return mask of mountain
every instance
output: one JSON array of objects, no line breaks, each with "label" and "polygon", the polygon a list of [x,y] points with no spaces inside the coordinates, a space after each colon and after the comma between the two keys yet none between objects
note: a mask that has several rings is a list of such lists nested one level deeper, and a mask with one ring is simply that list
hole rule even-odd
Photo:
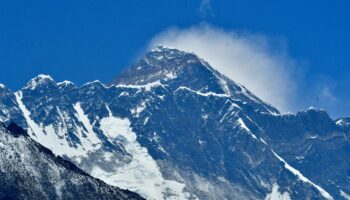
[{"label": "mountain", "polygon": [[158,46],[148,52],[136,63],[118,76],[108,85],[95,81],[79,86],[67,81],[57,83],[50,76],[40,75],[30,81],[20,90],[14,93],[4,87],[0,91],[1,120],[12,119],[17,123],[26,128],[31,138],[48,148],[55,154],[71,161],[92,176],[98,178],[111,185],[136,192],[148,199],[322,199],[348,199],[350,191],[349,135],[345,128],[332,120],[324,110],[311,109],[293,114],[281,114],[277,109],[261,100],[243,86],[231,80],[216,70],[195,54],[162,46]]},{"label": "mountain", "polygon": [[143,199],[136,194],[110,186],[97,179],[95,179],[78,168],[73,164],[59,157],[54,156],[51,151],[31,139],[24,130],[15,124],[11,122],[7,128],[3,123],[0,123],[0,189],[0,199],[131,199]]}]

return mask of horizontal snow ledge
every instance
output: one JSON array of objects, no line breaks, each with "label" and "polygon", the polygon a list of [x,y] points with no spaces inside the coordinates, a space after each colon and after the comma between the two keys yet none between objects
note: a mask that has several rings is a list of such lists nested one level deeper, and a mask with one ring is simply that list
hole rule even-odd
[{"label": "horizontal snow ledge", "polygon": [[197,95],[209,97],[207,96],[225,97],[230,97],[229,95],[225,94],[219,94],[212,92],[204,93],[190,89],[190,88],[184,86],[180,86],[179,88],[175,90],[175,94],[178,90],[186,90],[197,94]]},{"label": "horizontal snow ledge", "polygon": [[301,172],[291,166],[282,158],[272,150],[272,152],[280,161],[284,163],[284,167],[299,178],[302,181],[306,183],[310,184],[314,187],[320,192],[322,196],[329,200],[333,200],[333,197],[327,192],[322,188],[311,181],[303,175],[302,176]]},{"label": "horizontal snow ledge", "polygon": [[121,88],[126,88],[139,89],[143,89],[143,87],[146,91],[150,91],[153,87],[157,87],[160,86],[164,87],[164,86],[160,81],[157,81],[143,85],[123,85],[125,84],[114,85],[114,87]]}]

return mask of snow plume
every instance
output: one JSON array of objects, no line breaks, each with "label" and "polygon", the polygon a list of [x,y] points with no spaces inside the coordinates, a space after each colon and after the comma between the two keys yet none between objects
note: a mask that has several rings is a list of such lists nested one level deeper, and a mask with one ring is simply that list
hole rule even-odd
[{"label": "snow plume", "polygon": [[288,56],[286,45],[278,41],[276,42],[264,36],[255,34],[245,33],[234,31],[228,31],[211,26],[207,24],[192,27],[185,29],[171,28],[155,36],[150,43],[150,48],[160,44],[182,50],[193,52],[208,62],[219,71],[235,81],[245,86],[263,100],[275,106],[282,111],[291,111],[294,106],[292,104],[295,97],[295,93],[297,86],[295,62]]}]

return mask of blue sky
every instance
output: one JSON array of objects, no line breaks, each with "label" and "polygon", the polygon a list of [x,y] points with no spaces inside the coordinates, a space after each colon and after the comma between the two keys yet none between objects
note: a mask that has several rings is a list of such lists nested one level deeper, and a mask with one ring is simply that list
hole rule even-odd
[{"label": "blue sky", "polygon": [[337,0],[333,1],[265,1],[233,0],[211,1],[207,0],[141,1],[94,1],[90,0],[78,1],[29,1],[5,0],[0,2],[0,81],[13,90],[18,90],[31,78],[40,73],[50,74],[54,78],[59,81],[67,79],[79,84],[98,79],[104,82],[108,82],[122,70],[133,62],[145,49],[156,36],[172,27],[176,27],[181,31],[204,23],[222,31],[255,34],[261,35],[270,43],[269,48],[281,50],[294,62],[294,69],[295,75],[291,76],[298,85],[295,98],[291,98],[293,111],[311,106],[326,108],[333,117],[350,115],[350,93],[348,89],[350,84],[350,60],[348,55],[350,51],[350,21],[349,2]]}]

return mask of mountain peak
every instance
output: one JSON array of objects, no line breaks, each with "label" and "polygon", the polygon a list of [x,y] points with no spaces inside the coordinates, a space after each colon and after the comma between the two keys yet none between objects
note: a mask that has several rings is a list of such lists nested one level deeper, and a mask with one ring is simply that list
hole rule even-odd
[{"label": "mountain peak", "polygon": [[96,80],[89,82],[85,83],[82,87],[87,87],[85,86],[91,87],[89,86],[95,87],[96,86],[105,88],[106,87],[102,82],[98,80]]},{"label": "mountain peak", "polygon": [[171,47],[170,47],[160,44],[157,45],[149,51],[155,51],[159,52],[170,49],[176,49]]},{"label": "mountain peak", "polygon": [[24,88],[24,89],[28,89],[33,90],[37,88],[37,86],[49,83],[54,83],[56,86],[56,84],[52,77],[48,75],[44,74],[39,74],[39,75],[29,81]]},{"label": "mountain peak", "polygon": [[72,82],[67,80],[65,80],[63,81],[56,84],[58,85],[76,85]]},{"label": "mountain peak", "polygon": [[183,69],[191,65],[201,64],[202,62],[200,58],[196,55],[194,53],[182,51],[174,48],[167,47],[162,45],[159,45],[149,51],[135,64],[120,74],[111,84],[128,84],[139,85],[146,84],[157,81],[162,80],[167,80],[175,78],[177,73]]},{"label": "mountain peak", "polygon": [[0,97],[1,95],[1,94],[8,93],[6,94],[11,93],[11,90],[4,85],[5,84],[0,83]]},{"label": "mountain peak", "polygon": [[11,92],[9,88],[7,88],[4,84],[0,83],[0,94],[6,92],[4,93]]},{"label": "mountain peak", "polygon": [[177,48],[168,46],[161,44],[159,44],[149,50],[149,52],[155,52],[166,53],[173,52],[185,54],[196,54],[193,52],[189,51],[181,50]]},{"label": "mountain peak", "polygon": [[193,59],[197,61],[199,61],[200,60],[198,56],[193,52],[186,51],[180,50],[176,48],[162,45],[158,45],[152,49],[145,54],[145,56],[139,61],[141,62],[143,61],[147,63],[149,62],[152,63],[168,61],[168,60],[175,61],[179,59],[181,59],[181,61],[187,61],[182,59],[184,58],[184,57],[188,59]]},{"label": "mountain peak", "polygon": [[274,113],[279,113],[278,110],[267,104],[253,94],[242,86],[227,77],[216,70],[208,63],[195,54],[196,53],[187,52],[161,45],[159,45],[146,53],[138,62],[124,71],[112,81],[111,85],[131,85],[136,86],[152,84],[157,82],[168,86],[175,90],[181,87],[186,87],[202,93],[215,93],[220,95],[224,94],[240,100],[243,102],[251,102],[254,108],[264,111]]}]

